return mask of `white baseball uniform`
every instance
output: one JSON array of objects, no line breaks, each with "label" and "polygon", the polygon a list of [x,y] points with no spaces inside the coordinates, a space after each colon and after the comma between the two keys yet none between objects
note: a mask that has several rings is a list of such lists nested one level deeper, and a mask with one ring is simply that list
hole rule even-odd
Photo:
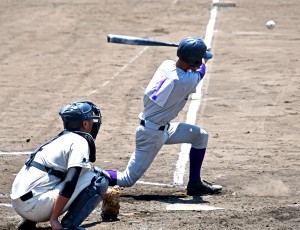
[{"label": "white baseball uniform", "polygon": [[141,122],[136,131],[136,147],[132,155],[124,172],[117,172],[117,184],[124,187],[130,187],[145,173],[164,144],[191,143],[193,148],[203,149],[207,147],[208,135],[205,130],[197,126],[181,122],[179,123],[171,122],[183,108],[187,102],[189,95],[196,92],[196,88],[205,73],[205,63],[201,66],[203,73],[199,71],[185,71],[176,67],[176,61],[166,60],[160,65],[146,89],[144,97],[144,110],[139,116]]},{"label": "white baseball uniform", "polygon": [[[12,204],[18,214],[24,218],[37,222],[48,221],[52,212],[56,197],[57,197],[62,186],[61,179],[37,168],[32,166],[28,167],[24,165],[17,175],[13,183],[11,194]],[[80,192],[90,184],[95,174],[91,169],[91,166],[89,162],[89,147],[87,141],[79,135],[65,130],[62,135],[55,139],[47,145],[43,146],[41,150],[37,152],[34,161],[46,166],[66,173],[69,167],[81,167],[82,169],[74,192],[68,203],[63,210],[64,213]],[[30,191],[33,193],[33,198],[23,201],[19,198]]]}]

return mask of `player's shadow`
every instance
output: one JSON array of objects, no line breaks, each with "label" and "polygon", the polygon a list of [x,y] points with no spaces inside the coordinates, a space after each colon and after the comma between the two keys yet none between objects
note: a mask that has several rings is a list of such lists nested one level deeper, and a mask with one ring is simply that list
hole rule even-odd
[{"label": "player's shadow", "polygon": [[[94,221],[94,222],[86,224],[81,225],[81,227],[86,228],[93,227],[97,225],[102,223],[104,221]],[[53,229],[49,226],[50,227],[42,227],[40,226],[35,229],[42,230],[51,230]],[[29,228],[28,230],[30,230]]]},{"label": "player's shadow", "polygon": [[150,194],[144,195],[129,195],[123,194],[125,195],[121,195],[121,200],[122,198],[125,200],[129,200],[131,199],[139,201],[153,201],[153,200],[162,202],[170,204],[176,203],[187,204],[193,204],[206,203],[210,203],[207,201],[203,200],[203,197],[201,196],[192,196],[191,199],[186,199],[190,196],[184,195],[160,195],[158,194],[154,195]]},{"label": "player's shadow", "polygon": [[[85,224],[83,224],[79,227],[88,228],[93,227],[102,223],[103,222],[105,221],[95,221],[93,222]],[[53,229],[49,226],[50,227],[41,227],[41,226],[34,229],[43,230],[51,230]],[[119,221],[119,219],[117,219],[113,221],[109,221],[112,222]],[[30,230],[29,228],[28,230]]]}]

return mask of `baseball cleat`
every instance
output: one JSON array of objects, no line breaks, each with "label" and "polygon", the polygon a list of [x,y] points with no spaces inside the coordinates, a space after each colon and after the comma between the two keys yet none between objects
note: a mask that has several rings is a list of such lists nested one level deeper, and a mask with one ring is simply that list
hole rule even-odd
[{"label": "baseball cleat", "polygon": [[213,185],[213,184],[203,180],[201,180],[196,183],[188,183],[187,188],[187,195],[198,195],[215,194],[220,193],[221,189],[222,191],[222,186],[220,185]]},{"label": "baseball cleat", "polygon": [[37,229],[36,226],[36,222],[35,222],[28,220],[23,220],[19,223],[18,224],[16,228],[18,230],[33,230]]}]

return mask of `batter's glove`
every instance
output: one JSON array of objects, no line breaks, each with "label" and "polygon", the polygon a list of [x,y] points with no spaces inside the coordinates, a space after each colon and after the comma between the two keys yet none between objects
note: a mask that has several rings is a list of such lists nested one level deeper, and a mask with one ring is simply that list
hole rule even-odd
[{"label": "batter's glove", "polygon": [[101,212],[101,216],[103,221],[111,221],[118,220],[118,216],[120,207],[120,203],[119,199],[120,195],[120,187],[116,185],[113,187],[108,189],[105,195],[104,196],[102,203]]}]

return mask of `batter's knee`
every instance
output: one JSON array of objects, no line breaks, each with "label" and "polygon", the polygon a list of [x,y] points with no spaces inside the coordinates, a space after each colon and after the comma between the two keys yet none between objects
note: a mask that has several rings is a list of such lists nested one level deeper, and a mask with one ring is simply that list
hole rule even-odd
[{"label": "batter's knee", "polygon": [[135,180],[131,180],[127,178],[127,179],[122,180],[118,180],[118,183],[117,184],[122,187],[131,187],[137,182]]},{"label": "batter's knee", "polygon": [[117,186],[118,184],[121,187],[131,187],[136,183],[139,178],[138,176],[133,175],[132,176],[133,172],[125,173],[127,172],[122,173],[118,172]]},{"label": "batter's knee", "polygon": [[195,136],[195,138],[194,138],[192,143],[191,143],[193,148],[199,149],[203,149],[207,147],[209,136],[208,132],[204,129],[203,128],[199,128],[199,130]]}]

